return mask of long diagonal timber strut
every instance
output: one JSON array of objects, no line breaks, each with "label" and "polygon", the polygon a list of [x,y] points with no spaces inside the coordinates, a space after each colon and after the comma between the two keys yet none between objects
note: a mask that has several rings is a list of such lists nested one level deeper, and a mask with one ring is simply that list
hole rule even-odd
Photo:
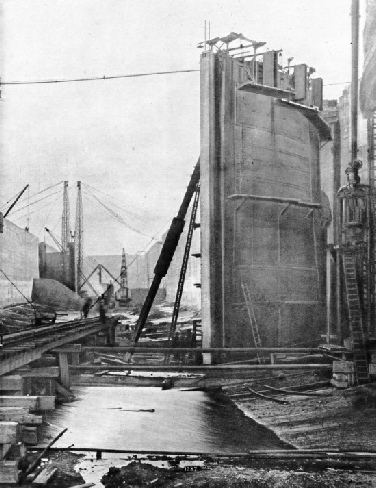
[{"label": "long diagonal timber strut", "polygon": [[148,293],[139,316],[136,327],[134,342],[137,342],[145,325],[149,313],[163,277],[166,275],[178,244],[180,236],[183,230],[185,223],[185,217],[187,212],[193,195],[200,178],[200,159],[198,159],[181,205],[178,212],[177,216],[173,219],[164,243],[157,263],[154,270],[154,277]]}]

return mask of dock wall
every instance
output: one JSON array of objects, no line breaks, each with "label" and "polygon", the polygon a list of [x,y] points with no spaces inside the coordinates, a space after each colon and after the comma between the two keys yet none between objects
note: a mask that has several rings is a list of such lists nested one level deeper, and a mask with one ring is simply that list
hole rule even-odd
[{"label": "dock wall", "polygon": [[8,220],[4,219],[4,231],[0,235],[0,268],[18,288],[20,292],[16,289],[4,275],[0,271],[0,307],[14,303],[21,303],[26,301],[22,294],[24,294],[30,301],[32,291],[33,279],[39,277],[38,258],[38,238],[24,229],[17,226]]}]

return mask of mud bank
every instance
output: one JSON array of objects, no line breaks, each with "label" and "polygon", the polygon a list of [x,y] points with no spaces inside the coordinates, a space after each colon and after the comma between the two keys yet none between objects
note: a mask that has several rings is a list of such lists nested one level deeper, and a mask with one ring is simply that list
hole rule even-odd
[{"label": "mud bank", "polygon": [[[350,450],[376,450],[376,383],[369,384],[344,390],[338,390],[333,387],[322,388],[314,390],[318,396],[288,395],[280,394],[275,398],[282,400],[284,404],[263,399],[247,393],[247,389],[242,386],[225,388],[225,393],[245,414],[274,432],[282,440],[298,449],[319,449],[324,448]],[[321,378],[312,375],[311,377],[287,377],[268,381],[268,385],[282,389],[292,389],[304,383],[313,383]]]},{"label": "mud bank", "polygon": [[[314,463],[307,464],[301,460],[294,461],[293,465],[284,461],[268,460],[250,460],[238,458],[234,459],[225,458],[221,460],[209,460],[205,462],[205,466],[194,471],[169,470],[134,461],[127,465],[119,459],[118,464],[110,469],[95,486],[104,486],[108,488],[141,488],[148,487],[185,488],[189,487],[216,488],[234,487],[241,488],[251,487],[256,488],[334,488],[359,486],[364,487],[374,487],[376,483],[376,471],[371,473],[369,469],[355,472],[349,469],[318,466]],[[55,476],[46,486],[54,488],[69,488],[85,483],[85,470],[78,474],[74,470],[74,466],[79,460],[77,455],[73,453],[54,453],[50,459],[51,464],[58,468]]]}]

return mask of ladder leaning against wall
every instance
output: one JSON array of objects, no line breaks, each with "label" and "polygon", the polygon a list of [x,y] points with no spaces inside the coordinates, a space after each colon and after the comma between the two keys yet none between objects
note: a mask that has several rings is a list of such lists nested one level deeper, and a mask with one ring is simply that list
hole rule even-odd
[{"label": "ladder leaning against wall", "polygon": [[366,335],[365,335],[362,317],[362,307],[361,307],[354,254],[351,252],[343,252],[343,266],[346,288],[346,295],[349,317],[349,324],[350,332],[352,336],[354,344],[354,356],[355,380],[357,384],[369,381],[369,376],[367,354],[365,346]]},{"label": "ladder leaning against wall", "polygon": [[[254,342],[256,348],[261,348],[262,346],[261,338],[259,333],[258,326],[251,298],[251,296],[248,284],[241,278],[241,285],[244,297],[248,315],[250,322],[252,334]],[[261,353],[257,352],[257,358],[260,364],[265,364],[265,359]]]}]

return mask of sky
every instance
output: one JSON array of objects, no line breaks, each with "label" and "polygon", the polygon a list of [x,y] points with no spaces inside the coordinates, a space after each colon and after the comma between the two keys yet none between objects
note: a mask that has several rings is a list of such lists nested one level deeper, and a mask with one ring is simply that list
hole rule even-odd
[{"label": "sky", "polygon": [[[72,226],[74,227],[76,183],[79,179],[83,184],[84,230],[84,254],[120,254],[123,246],[128,254],[143,250],[154,236],[157,240],[176,214],[200,151],[200,112],[199,72],[192,72],[76,83],[25,85],[2,85],[0,105],[0,206],[7,209],[7,202],[29,182],[30,187],[9,218],[22,227],[29,225],[31,232],[50,243],[43,230],[46,225],[60,238],[62,199],[62,184],[33,197],[39,192],[64,180],[69,181]],[[269,49],[283,49],[283,60],[293,55],[295,63],[305,63],[316,68],[315,76],[324,77],[324,98],[338,98],[351,76],[351,33],[350,0],[180,0],[0,0],[0,74],[2,82],[94,77],[181,70],[199,70],[200,51],[196,45],[204,39],[204,21],[210,22],[212,37],[223,36],[233,31],[259,41],[266,41]],[[364,0],[361,0],[361,29],[364,22]],[[112,209],[123,221],[116,220],[108,209]]]}]

